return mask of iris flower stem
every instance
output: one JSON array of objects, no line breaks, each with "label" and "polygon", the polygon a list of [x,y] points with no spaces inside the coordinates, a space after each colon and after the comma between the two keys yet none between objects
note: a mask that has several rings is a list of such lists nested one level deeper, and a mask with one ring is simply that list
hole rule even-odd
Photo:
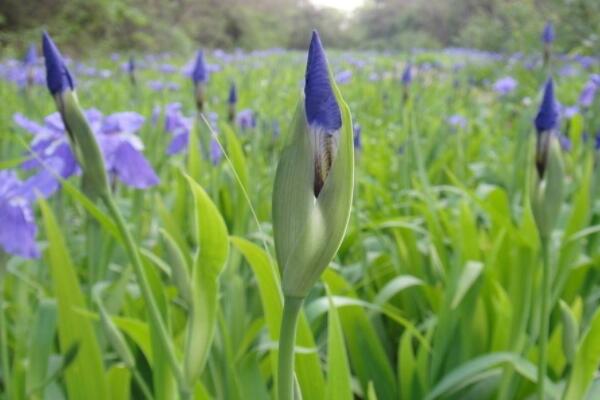
[{"label": "iris flower stem", "polygon": [[278,400],[293,400],[294,364],[294,350],[296,335],[296,330],[299,313],[303,304],[304,298],[285,296],[282,321],[281,325],[279,341],[278,370]]},{"label": "iris flower stem", "polygon": [[542,272],[541,297],[539,340],[538,374],[538,383],[537,387],[539,400],[544,400],[544,385],[546,377],[547,363],[547,344],[549,324],[549,308],[550,286],[550,274],[549,251],[548,238],[543,237],[541,240]]},{"label": "iris flower stem", "polygon": [[153,295],[138,250],[121,214],[111,195],[107,194],[102,197],[104,202],[117,225],[117,227],[123,239],[126,250],[134,268],[135,275],[141,290],[142,295],[146,304],[151,322],[157,331],[159,339],[167,354],[170,365],[178,383],[181,393],[189,393],[183,372],[179,365],[172,342],[169,337],[165,324],[160,314],[159,308]]},{"label": "iris flower stem", "polygon": [[148,386],[145,381],[136,367],[131,367],[134,379],[137,384],[142,392],[146,400],[153,400],[152,394]]}]

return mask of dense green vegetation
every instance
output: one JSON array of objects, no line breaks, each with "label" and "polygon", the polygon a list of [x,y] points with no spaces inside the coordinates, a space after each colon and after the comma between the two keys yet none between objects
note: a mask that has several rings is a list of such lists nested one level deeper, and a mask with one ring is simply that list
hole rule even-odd
[{"label": "dense green vegetation", "polygon": [[199,46],[210,48],[230,48],[239,47],[247,49],[274,47],[304,48],[307,32],[316,27],[331,48],[351,48],[408,49],[419,47],[464,46],[496,51],[528,51],[539,39],[539,33],[546,20],[551,20],[562,30],[556,44],[559,51],[576,51],[587,54],[600,52],[600,38],[595,27],[600,26],[600,4],[595,0],[438,0],[432,1],[410,0],[367,0],[364,6],[349,16],[332,9],[315,8],[308,0],[176,0],[162,1],[140,0],[41,0],[37,1],[3,0],[0,4],[0,47],[22,51],[30,41],[37,39],[40,26],[46,27],[65,46],[82,53],[131,50],[140,51],[189,51]]}]

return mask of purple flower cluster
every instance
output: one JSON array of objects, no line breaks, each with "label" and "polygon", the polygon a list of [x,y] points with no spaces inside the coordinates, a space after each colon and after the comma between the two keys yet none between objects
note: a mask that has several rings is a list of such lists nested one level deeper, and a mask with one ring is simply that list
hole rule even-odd
[{"label": "purple flower cluster", "polygon": [[45,73],[44,69],[36,64],[28,64],[25,69],[22,62],[15,60],[7,60],[0,64],[0,79],[13,83],[22,88],[30,84],[45,85],[46,81]]},{"label": "purple flower cluster", "polygon": [[518,87],[518,83],[513,77],[508,76],[497,80],[493,85],[494,91],[502,96],[508,95],[514,91]]},{"label": "purple flower cluster", "polygon": [[243,130],[255,128],[257,123],[255,114],[253,110],[249,109],[245,109],[238,112],[236,116],[236,124]]},{"label": "purple flower cluster", "polygon": [[[126,185],[135,188],[144,189],[158,184],[159,179],[148,161],[142,154],[143,144],[137,133],[144,122],[144,117],[134,112],[122,112],[104,116],[99,110],[91,108],[85,111],[86,117],[97,139],[104,158],[106,168],[112,178],[117,178]],[[58,113],[54,113],[46,117],[43,125],[29,119],[18,113],[13,116],[14,123],[34,135],[31,145],[31,158],[23,163],[22,167],[26,170],[45,168],[49,165],[54,165],[55,178],[58,187],[58,177],[65,179],[79,172],[79,166],[68,142],[68,136],[62,120]]]}]

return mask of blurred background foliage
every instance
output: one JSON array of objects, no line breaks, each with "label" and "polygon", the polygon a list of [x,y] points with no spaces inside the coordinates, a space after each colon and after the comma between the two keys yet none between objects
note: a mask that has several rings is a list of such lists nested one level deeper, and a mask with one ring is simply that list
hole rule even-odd
[{"label": "blurred background foliage", "polygon": [[48,29],[62,47],[83,55],[98,52],[135,50],[183,52],[197,47],[254,49],[275,47],[305,48],[310,29],[317,28],[329,48],[384,49],[438,48],[452,46],[470,47],[493,51],[517,52],[536,47],[543,24],[548,20],[554,23],[558,32],[556,47],[558,51],[591,54],[600,53],[600,38],[596,30],[600,23],[600,0],[366,0],[363,6],[349,14],[330,8],[317,7],[308,0],[1,0],[0,5],[0,50],[4,53],[19,53],[29,42],[38,40],[40,28]]}]

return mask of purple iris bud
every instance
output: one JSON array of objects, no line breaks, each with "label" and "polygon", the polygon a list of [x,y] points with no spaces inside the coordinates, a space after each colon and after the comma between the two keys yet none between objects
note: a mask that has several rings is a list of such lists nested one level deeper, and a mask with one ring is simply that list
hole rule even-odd
[{"label": "purple iris bud", "polygon": [[222,152],[220,147],[216,139],[215,138],[211,138],[210,147],[210,155],[211,163],[214,165],[218,165],[222,157]]},{"label": "purple iris bud", "polygon": [[345,84],[349,83],[352,78],[353,74],[351,70],[346,70],[339,72],[335,77],[336,83],[341,84]]},{"label": "purple iris bud", "polygon": [[542,34],[542,40],[544,44],[549,44],[553,42],[555,38],[555,33],[553,24],[549,21],[548,21],[544,27]]},{"label": "purple iris bud", "polygon": [[204,83],[208,80],[207,72],[205,63],[202,50],[199,50],[197,54],[195,63],[194,68],[192,74],[192,79],[195,84]]},{"label": "purple iris bud", "polygon": [[63,57],[58,49],[46,31],[44,32],[42,37],[44,58],[46,67],[46,80],[47,86],[51,94],[54,95],[58,93],[61,93],[66,90],[73,90],[75,86],[74,81],[66,65]]},{"label": "purple iris bud", "polygon": [[353,126],[353,141],[355,149],[360,150],[362,149],[362,140],[361,136],[362,128],[360,124],[356,123]]},{"label": "purple iris bud", "polygon": [[31,43],[28,49],[28,50],[25,55],[24,60],[24,64],[28,66],[33,65],[37,62],[37,50],[35,44]]},{"label": "purple iris bud", "polygon": [[336,131],[341,128],[342,123],[341,112],[331,85],[325,53],[317,31],[313,31],[310,46],[308,52],[308,57],[305,81],[305,107],[306,117],[309,125],[330,132]]},{"label": "purple iris bud", "polygon": [[413,77],[412,76],[412,67],[410,63],[407,63],[404,69],[402,74],[401,81],[404,86],[409,86],[412,81]]},{"label": "purple iris bud", "polygon": [[228,100],[228,104],[230,105],[234,105],[236,104],[238,99],[237,95],[237,91],[235,83],[232,82],[229,89]]},{"label": "purple iris bud", "polygon": [[133,56],[130,56],[129,60],[127,64],[127,72],[130,72],[128,73],[133,74],[136,68],[135,59]]},{"label": "purple iris bud", "polygon": [[594,81],[590,80],[586,84],[582,90],[579,99],[579,103],[582,107],[587,108],[591,106],[594,101],[595,96],[597,88],[596,82],[595,84]]},{"label": "purple iris bud", "polygon": [[597,133],[595,136],[594,146],[595,150],[600,150],[600,133]]},{"label": "purple iris bud", "polygon": [[516,89],[518,85],[518,83],[513,77],[507,76],[496,81],[493,87],[495,92],[496,92],[502,96],[508,95]]},{"label": "purple iris bud", "polygon": [[315,197],[319,196],[337,153],[337,146],[339,135],[339,130],[342,126],[341,111],[333,89],[326,56],[317,32],[313,31],[311,42],[309,47],[304,91],[305,95],[305,112],[314,154],[314,174],[313,189]]},{"label": "purple iris bud", "polygon": [[543,98],[537,115],[534,122],[537,132],[540,133],[553,130],[557,127],[559,118],[558,105],[554,93],[554,86],[552,78],[549,78],[545,86]]}]

